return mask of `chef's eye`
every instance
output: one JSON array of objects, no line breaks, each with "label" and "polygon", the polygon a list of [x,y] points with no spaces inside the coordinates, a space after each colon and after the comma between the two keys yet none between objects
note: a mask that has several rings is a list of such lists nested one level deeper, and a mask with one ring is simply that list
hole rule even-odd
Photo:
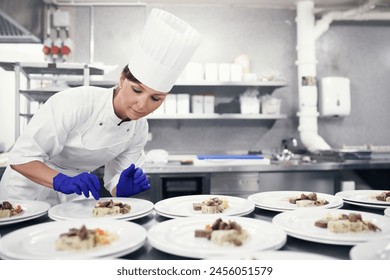
[{"label": "chef's eye", "polygon": [[157,102],[160,101],[160,98],[155,96],[151,96],[151,98],[152,100]]},{"label": "chef's eye", "polygon": [[143,91],[139,89],[140,88],[132,87],[133,91],[136,93],[140,93]]}]

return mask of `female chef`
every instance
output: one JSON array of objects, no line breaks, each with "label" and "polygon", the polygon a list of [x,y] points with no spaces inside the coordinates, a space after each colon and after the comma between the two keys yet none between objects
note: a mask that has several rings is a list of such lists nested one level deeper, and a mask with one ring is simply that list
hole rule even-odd
[{"label": "female chef", "polygon": [[46,201],[53,205],[74,199],[81,195],[87,197],[91,195],[97,200],[100,195],[100,184],[96,175],[89,173],[104,165],[104,186],[113,196],[128,197],[151,188],[149,181],[140,167],[145,159],[143,149],[147,141],[148,125],[145,117],[159,107],[200,44],[200,37],[197,31],[180,19],[162,10],[153,9],[148,18],[140,42],[136,46],[129,63],[123,70],[116,87],[110,89],[87,86],[67,89],[54,95],[40,108],[16,142],[10,154],[9,163],[0,184],[0,199],[39,200]]}]

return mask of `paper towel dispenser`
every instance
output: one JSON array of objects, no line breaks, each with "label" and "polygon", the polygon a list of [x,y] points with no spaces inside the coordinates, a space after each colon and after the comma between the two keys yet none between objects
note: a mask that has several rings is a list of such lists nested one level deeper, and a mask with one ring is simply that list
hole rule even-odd
[{"label": "paper towel dispenser", "polygon": [[345,116],[350,114],[351,110],[350,82],[349,78],[341,77],[326,77],[321,79],[320,84],[319,105],[319,109],[321,116],[332,116],[330,117],[339,116]]}]

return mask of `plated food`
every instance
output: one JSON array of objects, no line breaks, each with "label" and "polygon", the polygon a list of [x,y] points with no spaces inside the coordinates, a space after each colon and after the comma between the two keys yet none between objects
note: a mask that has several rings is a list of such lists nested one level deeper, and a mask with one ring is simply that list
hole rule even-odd
[{"label": "plated food", "polygon": [[237,222],[233,221],[228,221],[226,222],[219,218],[211,225],[206,223],[205,229],[199,229],[195,230],[195,237],[206,238],[212,242],[218,245],[232,244],[236,246],[241,246],[244,241],[248,239],[248,232],[240,226]]},{"label": "plated food", "polygon": [[256,207],[265,210],[281,212],[294,210],[307,208],[309,207],[319,209],[323,208],[330,209],[335,208],[339,208],[343,206],[343,199],[334,196],[329,194],[315,192],[295,191],[270,191],[268,192],[262,192],[254,194],[249,196],[248,199],[254,203]]},{"label": "plated food", "polygon": [[379,194],[375,195],[376,200],[380,201],[389,202],[390,202],[390,191],[386,191],[384,192],[383,192]]},{"label": "plated food", "polygon": [[7,201],[2,201],[4,202],[0,203],[0,218],[7,218],[21,214],[24,210],[22,208],[20,204],[14,205],[11,203]]},{"label": "plated food", "polygon": [[81,228],[70,228],[68,232],[60,234],[59,238],[56,241],[56,249],[61,251],[84,250],[89,250],[102,245],[108,245],[112,242],[118,238],[117,235],[109,232],[100,228],[91,229],[87,229],[86,225],[82,225]]},{"label": "plated food", "polygon": [[111,198],[110,200],[104,201],[100,201],[96,203],[93,209],[93,216],[98,217],[100,217],[110,215],[115,215],[126,214],[130,212],[131,211],[131,207],[129,204],[116,201],[113,201]]},{"label": "plated food", "polygon": [[200,203],[193,203],[193,210],[195,211],[199,211],[203,214],[208,214],[223,213],[229,206],[228,200],[219,198],[220,197],[210,197],[212,198],[208,198]]},{"label": "plated food", "polygon": [[[284,229],[288,235],[296,238],[319,243],[338,245],[354,245],[363,242],[386,238],[390,238],[390,219],[382,215],[359,211],[354,211],[352,216],[350,210],[338,209],[309,209],[305,208],[298,211],[283,212],[275,216],[272,220],[273,224],[277,225]],[[333,221],[329,227],[329,221],[326,228],[322,227],[318,227],[318,220],[326,220],[326,217],[332,217],[329,219]],[[369,227],[368,222],[372,223]],[[341,216],[342,220],[338,221]]]},{"label": "plated food", "polygon": [[[50,204],[46,202],[41,201],[27,200],[8,200],[6,201],[1,201],[0,220],[0,226],[18,223],[37,218],[42,216],[46,214],[50,208]],[[12,209],[9,208],[12,206]]]},{"label": "plated food", "polygon": [[333,216],[329,214],[325,217],[315,222],[315,226],[322,228],[326,228],[330,231],[335,233],[356,232],[372,231],[374,232],[382,230],[372,222],[368,220],[363,220],[362,215],[358,213],[351,213],[349,214],[341,214],[337,216]]},{"label": "plated food", "polygon": [[207,214],[215,215],[220,214],[228,216],[242,216],[253,212],[255,207],[254,203],[244,198],[232,196],[211,194],[205,195],[190,195],[173,197],[161,200],[155,204],[154,208],[157,214],[169,218],[188,217],[201,216]]},{"label": "plated food", "polygon": [[299,207],[310,207],[321,206],[329,204],[329,202],[327,200],[318,198],[317,195],[317,193],[313,192],[311,193],[307,193],[309,194],[302,193],[298,196],[294,197],[289,197],[288,200],[290,203],[295,204]]},{"label": "plated food", "polygon": [[351,191],[343,191],[336,193],[336,196],[342,198],[346,203],[363,207],[377,209],[385,209],[386,207],[390,207],[390,190],[353,190]]},{"label": "plated food", "polygon": [[30,226],[27,226],[9,233],[0,238],[0,258],[3,259],[47,260],[54,259],[77,259],[114,258],[126,255],[142,247],[146,240],[146,229],[142,226],[130,221],[105,219],[90,219],[83,220],[73,220],[42,223]]},{"label": "plated food", "polygon": [[[280,248],[285,244],[287,235],[282,229],[268,222],[252,218],[232,216],[200,215],[191,217],[177,218],[164,221],[152,226],[148,232],[148,241],[151,246],[158,250],[175,255],[192,258],[207,258],[235,254],[244,254],[268,250],[276,250]],[[215,241],[210,240],[206,237],[195,236],[196,230],[204,230],[206,225],[222,225],[220,221],[215,223],[219,218],[224,222],[230,224],[230,227],[241,227],[241,232],[244,233],[241,237],[241,245],[237,246],[230,241],[231,235],[222,233],[214,235]],[[221,232],[225,230],[214,230]],[[238,236],[233,233],[234,238]]]},{"label": "plated food", "polygon": [[133,220],[147,216],[153,211],[154,205],[152,202],[147,200],[134,198],[119,198],[103,197],[97,202],[93,199],[83,199],[75,200],[53,206],[48,212],[48,216],[53,220],[58,221],[88,219],[93,218],[97,220],[100,219]]}]

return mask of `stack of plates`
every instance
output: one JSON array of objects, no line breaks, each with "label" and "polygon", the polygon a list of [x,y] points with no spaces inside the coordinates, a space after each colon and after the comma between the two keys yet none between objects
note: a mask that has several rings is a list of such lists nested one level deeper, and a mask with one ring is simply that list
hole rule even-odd
[{"label": "stack of plates", "polygon": [[229,207],[223,211],[223,215],[234,216],[243,216],[248,214],[252,212],[255,208],[254,204],[246,199],[237,197],[221,195],[191,195],[187,196],[183,196],[165,199],[158,202],[154,206],[156,213],[162,216],[170,218],[174,218],[196,216],[205,215],[198,211],[193,210],[193,203],[200,203],[208,199],[217,197],[228,202]]},{"label": "stack of plates", "polygon": [[342,198],[345,202],[346,203],[359,206],[376,209],[384,209],[388,207],[390,207],[390,202],[380,201],[375,198],[375,196],[380,194],[383,192],[389,192],[389,190],[354,190],[350,191],[343,191],[336,193],[336,196]]},{"label": "stack of plates", "polygon": [[15,206],[19,204],[24,211],[20,214],[15,216],[4,218],[0,218],[0,226],[5,225],[17,223],[37,218],[42,216],[46,214],[51,206],[48,203],[40,201],[18,200],[6,200],[9,202],[13,205]]},{"label": "stack of plates", "polygon": [[[254,194],[249,196],[248,199],[254,203],[257,208],[273,211],[281,212],[300,209],[303,209],[303,207],[299,207],[295,204],[289,203],[289,198],[300,197],[302,193],[307,194],[311,192],[305,191],[272,191],[270,192],[263,192]],[[328,204],[322,206],[306,207],[309,208],[324,209],[333,208],[331,209],[339,208],[343,206],[343,200],[335,196],[323,193],[316,193],[318,199],[323,199],[329,202]]]},{"label": "stack of plates", "polygon": [[[283,230],[269,222],[244,217],[230,216],[203,215],[203,216],[172,219],[160,223],[150,228],[147,235],[148,241],[153,247],[159,250],[170,254],[192,258],[214,258],[229,255],[243,255],[265,250],[276,250],[282,247],[286,242],[287,235]],[[200,229],[204,229],[207,224],[212,225],[217,218],[221,218],[225,221],[227,220],[237,222],[240,226],[248,232],[249,238],[240,246],[229,245],[223,246],[215,244],[206,238],[195,237],[195,230]]]},{"label": "stack of plates", "polygon": [[[0,239],[0,257],[3,259],[23,259],[27,260],[42,259],[83,259],[106,258],[115,258],[126,255],[142,247],[145,242],[147,233],[145,229],[141,226],[131,222],[115,220],[90,220],[79,220],[52,222],[44,223],[27,227],[11,232]],[[62,233],[67,233],[70,228],[80,228],[83,224],[89,229],[94,229],[99,228],[116,235],[117,239],[106,245],[102,245],[89,250],[60,251],[56,250],[55,245],[56,241]]]},{"label": "stack of plates", "polygon": [[[364,242],[386,238],[390,238],[390,219],[381,215],[364,212],[338,209],[306,209],[304,210],[300,210],[281,213],[275,216],[272,221],[274,224],[279,226],[284,229],[287,233],[289,235],[296,238],[319,243],[339,245],[353,245]],[[325,228],[320,228],[315,226],[315,222],[329,215],[336,217],[338,217],[342,214],[349,214],[352,213],[356,213],[361,214],[363,220],[367,220],[372,222],[381,229],[381,231],[373,232],[371,231],[365,232],[334,233]]]},{"label": "stack of plates", "polygon": [[51,219],[58,221],[68,220],[87,219],[91,218],[98,219],[109,219],[128,220],[132,220],[136,219],[141,218],[148,215],[153,211],[154,205],[153,203],[147,200],[132,198],[101,198],[99,202],[110,200],[112,199],[116,202],[126,203],[131,206],[131,210],[129,213],[120,215],[111,215],[100,217],[93,217],[93,209],[97,201],[93,199],[88,199],[76,200],[57,205],[49,209],[48,214]]}]

